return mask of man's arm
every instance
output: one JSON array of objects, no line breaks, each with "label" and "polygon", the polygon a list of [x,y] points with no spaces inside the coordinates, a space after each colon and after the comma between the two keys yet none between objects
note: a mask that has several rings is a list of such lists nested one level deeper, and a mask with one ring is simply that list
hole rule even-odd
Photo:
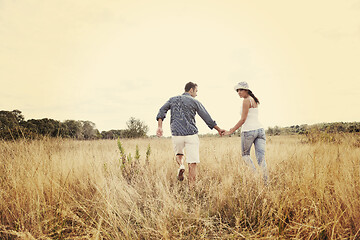
[{"label": "man's arm", "polygon": [[205,108],[200,102],[196,101],[197,107],[197,111],[199,115],[204,121],[208,126],[211,129],[215,128],[218,132],[221,137],[225,131],[217,126],[216,122],[214,121],[206,110]]},{"label": "man's arm", "polygon": [[163,134],[162,124],[163,120],[162,119],[158,119],[158,126],[157,133],[156,133],[158,137],[161,137]]},{"label": "man's arm", "polygon": [[158,122],[157,136],[160,137],[163,135],[162,124],[162,123],[166,116],[167,111],[170,109],[170,98],[160,109],[157,115],[156,119]]}]

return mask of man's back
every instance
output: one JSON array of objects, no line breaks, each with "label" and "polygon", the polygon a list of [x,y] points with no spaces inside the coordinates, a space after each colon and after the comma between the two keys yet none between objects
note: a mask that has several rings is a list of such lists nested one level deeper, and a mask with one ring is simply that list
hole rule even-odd
[{"label": "man's back", "polygon": [[196,126],[195,116],[198,108],[197,107],[196,100],[188,94],[184,94],[182,95],[173,97],[169,99],[170,103],[171,115],[170,125],[172,132],[172,136],[183,136],[197,134],[198,130]]},{"label": "man's back", "polygon": [[190,95],[189,93],[185,92],[184,94],[170,98],[163,106],[158,112],[157,119],[164,119],[168,110],[171,109],[171,117],[170,121],[171,131],[173,136],[184,136],[197,134],[198,130],[196,126],[195,116],[197,112],[201,118],[205,121],[208,126],[212,129],[217,124],[212,119],[202,104]]}]

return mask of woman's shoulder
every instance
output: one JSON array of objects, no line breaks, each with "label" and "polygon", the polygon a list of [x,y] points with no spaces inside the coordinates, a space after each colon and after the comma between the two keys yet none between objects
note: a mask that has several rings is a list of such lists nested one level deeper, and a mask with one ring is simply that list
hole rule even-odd
[{"label": "woman's shoulder", "polygon": [[251,102],[250,101],[250,97],[246,98],[243,99],[243,104],[250,104]]},{"label": "woman's shoulder", "polygon": [[248,98],[244,98],[242,106],[248,108],[250,108],[251,104],[250,99]]},{"label": "woman's shoulder", "polygon": [[245,103],[251,107],[252,108],[257,108],[258,105],[254,99],[250,96],[248,98],[244,99],[244,103]]}]

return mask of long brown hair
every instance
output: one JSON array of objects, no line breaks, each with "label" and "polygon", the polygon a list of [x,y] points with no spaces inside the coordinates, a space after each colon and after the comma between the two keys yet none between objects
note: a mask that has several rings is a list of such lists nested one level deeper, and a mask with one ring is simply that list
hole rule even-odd
[{"label": "long brown hair", "polygon": [[254,99],[257,104],[261,104],[260,103],[257,97],[253,94],[251,90],[248,90],[248,94]]}]

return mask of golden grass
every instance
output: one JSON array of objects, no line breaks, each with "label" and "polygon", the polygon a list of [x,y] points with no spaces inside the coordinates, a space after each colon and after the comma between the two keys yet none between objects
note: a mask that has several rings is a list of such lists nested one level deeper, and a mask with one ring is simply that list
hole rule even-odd
[{"label": "golden grass", "polygon": [[[120,156],[115,140],[81,141],[54,139],[31,141],[1,142],[0,149],[0,239],[7,239],[246,239],[360,239],[360,158],[359,135],[338,136],[343,140],[334,143],[321,141],[306,143],[296,136],[286,136],[268,137],[266,157],[270,176],[270,185],[264,186],[259,175],[254,176],[241,160],[240,138],[202,138],[200,148],[201,162],[198,169],[198,180],[195,190],[189,190],[187,181],[181,182],[176,181],[177,166],[174,159],[170,139],[142,139],[122,141],[125,151],[135,157],[135,147],[139,144],[140,162],[129,181],[122,176]],[[145,165],[145,153],[150,142],[151,148],[150,163]]]}]

